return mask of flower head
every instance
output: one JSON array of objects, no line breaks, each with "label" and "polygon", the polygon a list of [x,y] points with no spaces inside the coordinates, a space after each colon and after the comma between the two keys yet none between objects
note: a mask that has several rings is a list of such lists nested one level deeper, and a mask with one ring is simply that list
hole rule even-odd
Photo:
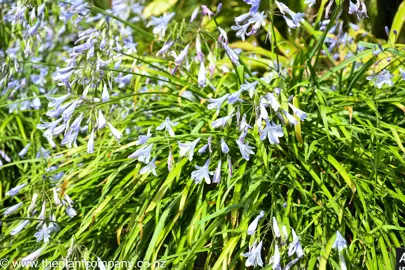
[{"label": "flower head", "polygon": [[158,17],[160,18],[152,16],[151,20],[147,25],[147,27],[154,26],[153,31],[154,34],[158,35],[160,39],[163,39],[165,35],[165,32],[170,21],[174,16],[175,14],[174,12],[169,14]]},{"label": "flower head", "polygon": [[197,166],[195,166],[197,170],[193,171],[191,174],[191,179],[195,181],[196,184],[198,184],[202,182],[204,179],[207,184],[211,184],[210,174],[212,174],[209,170],[210,159],[208,159],[205,164],[205,165],[201,167],[196,165]]},{"label": "flower head", "polygon": [[253,266],[256,267],[258,266],[263,267],[263,262],[261,256],[262,241],[257,244],[258,245],[254,244],[250,247],[249,252],[242,254],[243,257],[247,257],[247,259],[245,265],[247,267]]}]

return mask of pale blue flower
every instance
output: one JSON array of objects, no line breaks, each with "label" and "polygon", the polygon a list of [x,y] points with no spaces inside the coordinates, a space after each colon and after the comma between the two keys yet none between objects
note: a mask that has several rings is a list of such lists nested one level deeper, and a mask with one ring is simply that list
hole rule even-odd
[{"label": "pale blue flower", "polygon": [[169,117],[166,117],[165,121],[160,124],[156,129],[157,130],[163,130],[163,129],[167,131],[172,137],[176,135],[175,134],[172,128],[172,126],[176,126],[180,123],[176,122],[171,122]]},{"label": "pale blue flower", "polygon": [[200,66],[200,68],[198,76],[198,85],[203,88],[205,86],[206,80],[206,72],[205,68],[204,63],[205,62],[201,61]]},{"label": "pale blue flower", "polygon": [[346,248],[347,248],[347,243],[345,239],[343,237],[339,231],[336,232],[336,237],[335,241],[332,246],[332,248],[337,249],[340,251],[341,251]]},{"label": "pale blue flower", "polygon": [[170,21],[174,16],[175,14],[174,12],[169,14],[159,17],[160,18],[152,16],[150,21],[149,22],[146,27],[154,26],[153,31],[154,34],[158,35],[160,39],[163,39],[165,35],[165,32]]},{"label": "pale blue flower", "polygon": [[30,148],[31,143],[29,143],[17,154],[21,157],[24,157],[27,153],[28,152],[28,148]]},{"label": "pale blue flower", "polygon": [[200,35],[197,35],[196,40],[196,45],[195,45],[197,58],[200,62],[204,61],[204,55],[202,51],[201,40]]},{"label": "pale blue flower", "polygon": [[[282,270],[288,270],[298,262],[300,258],[296,258],[292,260],[285,266],[286,267]],[[343,268],[341,268],[341,270],[346,270]]]},{"label": "pale blue flower", "polygon": [[221,174],[222,160],[220,159],[218,163],[217,167],[213,176],[212,181],[214,183],[220,183],[221,179]]},{"label": "pale blue flower", "polygon": [[228,98],[228,102],[229,104],[233,104],[237,102],[241,102],[244,100],[240,99],[240,95],[242,94],[243,90],[244,89],[241,89],[231,94]]},{"label": "pale blue flower", "polygon": [[179,149],[180,151],[179,156],[182,157],[188,155],[189,162],[193,160],[194,150],[200,140],[200,138],[197,138],[197,139],[191,142],[184,143],[178,142]]},{"label": "pale blue flower", "polygon": [[229,95],[230,94],[225,94],[225,95],[221,97],[216,99],[211,99],[213,98],[208,99],[208,102],[211,104],[208,104],[207,108],[210,110],[215,108],[217,109],[216,112],[217,116],[219,114],[222,104],[228,99]]},{"label": "pale blue flower", "polygon": [[196,18],[199,12],[200,7],[196,7],[198,8],[195,8],[192,14],[190,19],[190,23],[194,21]]},{"label": "pale blue flower", "polygon": [[263,267],[263,262],[261,257],[262,241],[260,241],[258,245],[254,244],[249,248],[249,252],[242,254],[243,257],[247,257],[247,259],[245,263],[245,266],[248,267],[252,266],[256,267],[258,266]]},{"label": "pale blue flower", "polygon": [[11,159],[10,158],[4,151],[0,150],[0,156],[7,162],[11,162]]},{"label": "pale blue flower", "polygon": [[239,128],[240,131],[245,130],[253,127],[249,125],[246,121],[246,115],[245,113],[242,117],[242,119],[240,123]]},{"label": "pale blue flower", "polygon": [[205,16],[206,15],[208,15],[209,19],[211,19],[211,16],[215,14],[205,5],[201,5],[202,10],[202,14]]},{"label": "pale blue flower", "polygon": [[20,262],[23,265],[27,265],[36,261],[41,254],[44,248],[39,248],[39,249],[33,252],[27,256],[21,259]]},{"label": "pale blue flower", "polygon": [[273,222],[273,230],[276,237],[277,238],[279,238],[281,236],[278,223],[276,218],[273,216],[272,220]]},{"label": "pale blue flower", "polygon": [[16,195],[19,191],[27,185],[28,184],[21,184],[9,190],[6,194],[7,196],[11,196],[12,197]]},{"label": "pale blue flower", "polygon": [[52,189],[53,193],[53,199],[56,206],[60,205],[61,203],[58,193],[56,188],[54,188]]},{"label": "pale blue flower", "polygon": [[151,131],[151,127],[149,127],[146,135],[140,135],[139,134],[138,139],[135,143],[137,146],[145,144],[152,136]]},{"label": "pale blue flower", "polygon": [[10,232],[10,235],[14,236],[15,235],[22,231],[25,227],[29,224],[30,220],[25,220],[21,222]]},{"label": "pale blue flower", "polygon": [[244,144],[239,138],[238,140],[236,140],[237,145],[238,145],[242,156],[245,160],[249,160],[251,154],[256,154],[253,151],[254,147],[249,146],[248,144]]},{"label": "pale blue flower", "polygon": [[20,203],[18,203],[6,209],[4,213],[4,216],[7,216],[11,214],[20,208],[23,204],[21,201]]},{"label": "pale blue flower", "polygon": [[106,102],[110,100],[110,95],[107,88],[106,84],[104,84],[103,88],[102,95],[101,97],[103,102]]},{"label": "pale blue flower", "polygon": [[220,118],[212,122],[212,126],[215,130],[215,128],[223,127],[228,123],[231,118],[232,118],[233,114],[231,114],[231,115]]},{"label": "pale blue flower", "polygon": [[279,110],[280,106],[280,105],[277,99],[273,93],[268,93],[266,96],[268,102],[273,110],[276,112]]},{"label": "pale blue flower", "polygon": [[272,265],[272,270],[281,270],[281,266],[280,263],[281,261],[279,249],[277,243],[275,243],[274,254],[270,259],[269,265],[270,264]]},{"label": "pale blue flower", "polygon": [[47,99],[49,100],[48,107],[53,108],[53,107],[57,108],[71,95],[69,94],[55,98],[50,96],[46,96]]},{"label": "pale blue flower", "polygon": [[298,122],[293,115],[292,115],[285,110],[283,110],[283,112],[287,119],[290,124],[294,125],[298,124]]},{"label": "pale blue flower", "polygon": [[97,128],[100,129],[104,128],[107,123],[105,118],[101,110],[99,110],[98,113],[97,124]]},{"label": "pale blue flower", "polygon": [[172,150],[170,150],[169,153],[167,160],[167,162],[168,170],[171,171],[175,165],[174,156],[173,158]]},{"label": "pale blue flower", "polygon": [[231,26],[231,27],[232,30],[236,31],[235,35],[239,38],[241,38],[243,42],[245,39],[245,37],[247,34],[248,29],[250,25],[251,24],[247,23],[243,25],[239,25]]},{"label": "pale blue flower", "polygon": [[153,144],[143,146],[143,147],[137,150],[132,154],[127,157],[129,158],[138,159],[138,161],[148,164],[151,157],[151,151],[154,144],[152,143]]},{"label": "pale blue flower", "polygon": [[141,176],[143,174],[149,174],[151,171],[153,174],[153,175],[157,176],[156,169],[156,167],[155,162],[156,158],[153,158],[152,161],[141,169],[140,172]]},{"label": "pale blue flower", "polygon": [[405,71],[400,68],[399,70],[403,80],[405,80]]},{"label": "pale blue flower", "polygon": [[316,0],[305,0],[305,2],[303,3],[308,4],[308,7],[311,7],[316,4]]},{"label": "pale blue flower", "polygon": [[64,122],[67,122],[69,120],[77,106],[79,102],[79,100],[75,100],[62,114],[62,115]]},{"label": "pale blue flower", "polygon": [[185,48],[183,49],[179,55],[175,55],[174,53],[175,59],[175,64],[176,66],[172,72],[172,76],[174,74],[182,63],[186,56],[187,55],[190,44],[187,44]]},{"label": "pale blue flower", "polygon": [[250,5],[251,5],[250,13],[254,13],[258,12],[258,11],[260,4],[260,0],[244,0],[244,2]]},{"label": "pale blue flower", "polygon": [[248,227],[248,233],[246,234],[250,235],[253,235],[255,232],[257,228],[259,220],[264,217],[265,213],[264,211],[261,211],[258,216],[257,215],[253,221],[252,221]]},{"label": "pale blue flower", "polygon": [[208,144],[207,144],[203,145],[203,146],[199,148],[198,153],[200,154],[205,153],[208,147]]},{"label": "pale blue flower", "polygon": [[171,47],[174,43],[174,41],[169,41],[165,43],[162,47],[157,53],[156,56],[163,55],[161,56],[165,56],[167,52]]},{"label": "pale blue flower", "polygon": [[226,154],[227,153],[229,152],[229,148],[224,139],[222,137],[221,139],[221,151]]},{"label": "pale blue flower", "polygon": [[45,222],[42,224],[42,229],[38,230],[34,235],[34,238],[35,236],[37,242],[39,242],[43,240],[45,243],[49,242],[49,236],[48,229]]},{"label": "pale blue flower", "polygon": [[122,133],[109,123],[107,123],[110,130],[112,134],[116,139],[118,142],[122,136]]},{"label": "pale blue flower", "polygon": [[212,174],[209,170],[210,159],[208,159],[205,164],[205,165],[201,167],[196,165],[197,166],[195,166],[197,170],[193,171],[191,174],[191,180],[194,180],[196,184],[198,184],[202,182],[204,179],[207,184],[211,184],[210,174]]},{"label": "pale blue flower", "polygon": [[71,218],[72,218],[77,215],[77,211],[72,207],[68,205],[67,204],[65,210],[67,215]]},{"label": "pale blue flower", "polygon": [[90,154],[94,153],[94,131],[92,131],[89,138],[87,146],[87,153]]},{"label": "pale blue flower", "polygon": [[294,230],[295,229],[291,229],[292,234],[293,238],[293,240],[290,244],[288,248],[288,256],[292,256],[295,252],[300,259],[304,254],[302,247],[300,243],[300,237],[296,235],[296,234]]},{"label": "pale blue flower", "polygon": [[281,125],[277,125],[272,122],[270,124],[270,121],[266,119],[266,127],[262,130],[260,130],[260,138],[262,141],[266,139],[266,137],[267,137],[270,143],[273,144],[279,144],[280,142],[278,138],[284,136],[284,133],[281,127]]},{"label": "pale blue flower", "polygon": [[259,81],[255,81],[251,83],[247,83],[243,84],[240,86],[243,91],[248,91],[250,97],[252,98],[255,92],[255,90]]},{"label": "pale blue flower", "polygon": [[227,54],[230,59],[235,65],[239,65],[239,57],[235,52],[235,51],[230,48],[228,44],[222,43],[223,46]]},{"label": "pale blue flower", "polygon": [[294,114],[299,117],[301,121],[304,121],[306,119],[307,115],[305,112],[297,108],[293,105],[289,103],[289,107],[293,110]]}]

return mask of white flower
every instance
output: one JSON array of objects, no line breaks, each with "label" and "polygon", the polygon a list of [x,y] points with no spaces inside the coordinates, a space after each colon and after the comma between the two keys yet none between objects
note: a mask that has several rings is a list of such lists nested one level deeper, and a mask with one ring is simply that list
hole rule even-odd
[{"label": "white flower", "polygon": [[66,205],[66,209],[65,210],[67,214],[70,218],[72,218],[77,215],[77,213],[75,209],[68,205]]},{"label": "white flower", "polygon": [[165,35],[165,32],[170,21],[174,16],[175,14],[174,12],[167,15],[165,15],[159,18],[152,16],[151,21],[150,20],[146,27],[154,26],[153,31],[154,34],[158,35],[160,39],[163,39]]},{"label": "white flower", "polygon": [[178,122],[171,122],[169,117],[166,117],[165,121],[155,129],[160,130],[161,130],[165,129],[172,137],[176,135],[175,134],[172,128],[172,126],[177,126],[178,124]]},{"label": "white flower", "polygon": [[200,7],[196,7],[198,8],[195,8],[192,14],[190,19],[190,23],[194,21],[198,14],[199,10]]},{"label": "white flower", "polygon": [[106,270],[106,268],[103,261],[98,257],[97,258],[97,266],[98,266],[100,270]]},{"label": "white flower", "polygon": [[36,241],[39,242],[42,240],[46,243],[47,242],[49,242],[49,234],[48,229],[45,222],[44,224],[43,222],[42,228],[33,235],[36,237]]},{"label": "white flower", "polygon": [[201,167],[196,165],[197,166],[195,166],[197,170],[193,171],[191,174],[191,180],[194,180],[196,184],[199,184],[204,179],[207,184],[211,184],[210,174],[212,174],[209,170],[210,159],[208,159],[205,164],[205,165]]},{"label": "white flower", "polygon": [[262,240],[257,246],[254,244],[250,247],[249,252],[243,254],[242,256],[247,258],[245,265],[247,267],[253,266],[256,267],[258,266],[263,267],[263,262],[261,256]]},{"label": "white flower", "polygon": [[170,149],[169,154],[167,160],[168,169],[170,172],[173,168],[175,164],[173,155],[171,150]]},{"label": "white flower", "polygon": [[197,138],[197,139],[191,142],[184,143],[178,142],[180,153],[179,152],[180,157],[186,156],[188,153],[188,157],[189,161],[192,161],[194,153],[194,150],[196,146],[200,140],[200,138]]},{"label": "white flower", "polygon": [[245,39],[245,37],[247,34],[248,27],[251,25],[249,23],[245,23],[247,24],[241,25],[231,26],[231,28],[232,30],[237,31],[235,35],[240,38],[244,41]]},{"label": "white flower", "polygon": [[261,211],[259,215],[255,217],[255,218],[248,227],[248,235],[253,235],[255,232],[257,228],[259,220],[264,217],[264,211]]},{"label": "white flower", "polygon": [[61,201],[60,202],[59,196],[57,192],[56,188],[51,189],[53,190],[53,197],[55,205],[60,205]]},{"label": "white flower", "polygon": [[138,159],[138,161],[148,164],[151,157],[151,151],[154,144],[152,143],[153,144],[143,146],[143,147],[137,150],[132,154],[127,157],[130,158]]}]

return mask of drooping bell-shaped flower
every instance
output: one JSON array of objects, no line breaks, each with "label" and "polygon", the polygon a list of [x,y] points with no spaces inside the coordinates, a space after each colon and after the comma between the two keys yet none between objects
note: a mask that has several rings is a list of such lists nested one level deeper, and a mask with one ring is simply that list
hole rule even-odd
[{"label": "drooping bell-shaped flower", "polygon": [[215,99],[208,99],[208,101],[210,104],[209,103],[207,107],[209,110],[217,108],[216,109],[216,114],[219,115],[220,110],[223,103],[228,99],[229,95],[230,94],[225,94],[225,95],[219,98]]},{"label": "drooping bell-shaped flower", "polygon": [[29,224],[30,220],[25,220],[21,222],[10,232],[10,235],[14,236],[15,235],[22,231],[25,227]]},{"label": "drooping bell-shaped flower", "polygon": [[26,155],[31,144],[32,143],[28,143],[18,154],[21,158],[25,156]]},{"label": "drooping bell-shaped flower", "polygon": [[288,256],[292,256],[295,252],[299,258],[303,256],[304,254],[300,241],[300,237],[295,234],[297,233],[293,230],[295,229],[291,229],[292,234],[293,238],[293,240],[288,247]]},{"label": "drooping bell-shaped flower", "polygon": [[28,265],[28,264],[33,262],[36,261],[41,254],[43,250],[43,248],[39,248],[39,249],[33,252],[27,256],[21,259],[20,262],[23,265]]},{"label": "drooping bell-shaped flower", "polygon": [[107,123],[107,122],[101,110],[99,110],[98,113],[97,124],[97,128],[100,129],[104,128]]},{"label": "drooping bell-shaped flower", "polygon": [[110,100],[110,95],[108,91],[107,86],[108,85],[104,84],[101,98],[103,102],[106,102]]},{"label": "drooping bell-shaped flower", "polygon": [[90,154],[94,153],[94,131],[92,131],[89,138],[87,146],[87,153]]},{"label": "drooping bell-shaped flower", "polygon": [[137,150],[132,154],[127,157],[129,158],[138,159],[138,161],[148,164],[151,157],[151,151],[153,147],[154,144],[152,143],[153,144],[143,146],[143,147]]},{"label": "drooping bell-shaped flower", "polygon": [[119,131],[109,123],[107,122],[109,128],[112,134],[116,139],[119,143],[120,138],[122,137],[122,133]]},{"label": "drooping bell-shaped flower", "polygon": [[169,154],[167,160],[167,162],[168,170],[171,171],[175,165],[174,157],[173,156],[172,151],[170,148]]},{"label": "drooping bell-shaped flower", "polygon": [[199,12],[200,7],[196,7],[198,8],[195,8],[190,18],[190,23],[194,21],[197,17]]},{"label": "drooping bell-shaped flower", "polygon": [[240,86],[243,91],[247,91],[248,92],[250,97],[252,98],[255,92],[257,85],[259,81],[254,81],[256,82],[242,84],[241,86]]},{"label": "drooping bell-shaped flower", "polygon": [[226,154],[227,153],[229,152],[229,148],[224,139],[222,137],[221,139],[221,151]]},{"label": "drooping bell-shaped flower", "polygon": [[273,230],[276,237],[277,238],[279,238],[281,236],[280,233],[279,226],[276,218],[274,217],[272,218],[273,224],[272,223],[273,227]]},{"label": "drooping bell-shaped flower", "polygon": [[140,135],[139,134],[138,139],[135,143],[137,146],[145,144],[152,136],[151,131],[151,127],[149,127],[146,135]]},{"label": "drooping bell-shaped flower", "polygon": [[262,141],[266,139],[266,137],[267,137],[270,143],[273,144],[279,144],[280,142],[278,138],[281,137],[285,136],[284,135],[283,128],[282,130],[281,125],[277,125],[272,122],[270,124],[270,122],[267,118],[266,121],[266,127],[262,130],[260,130],[260,138]]},{"label": "drooping bell-shaped flower", "polygon": [[141,169],[140,172],[141,176],[143,174],[147,174],[151,172],[156,176],[157,176],[156,169],[156,167],[155,162],[156,158],[153,158],[152,161]]},{"label": "drooping bell-shaped flower", "polygon": [[275,270],[281,270],[281,264],[280,266],[281,259],[279,249],[277,243],[275,245],[274,251],[274,255],[271,257],[270,262],[269,264],[272,265],[272,269]]},{"label": "drooping bell-shaped flower", "polygon": [[252,266],[256,267],[258,266],[263,267],[263,262],[261,257],[262,241],[257,244],[258,245],[254,244],[250,247],[249,252],[242,254],[242,256],[247,258],[246,263],[245,261],[245,266],[248,267]]},{"label": "drooping bell-shaped flower", "polygon": [[293,105],[289,103],[288,102],[289,107],[293,110],[294,114],[299,117],[301,121],[304,121],[306,119],[307,115],[305,112],[297,108]]},{"label": "drooping bell-shaped flower", "polygon": [[248,235],[253,235],[255,232],[257,228],[259,220],[264,217],[265,213],[264,211],[261,211],[258,216],[257,215],[253,221],[252,221],[248,227]]},{"label": "drooping bell-shaped flower", "polygon": [[237,138],[236,142],[240,150],[240,152],[242,156],[245,160],[249,160],[251,154],[255,154],[253,150],[254,150],[254,147],[247,145],[249,144],[244,144],[242,140],[238,139]]},{"label": "drooping bell-shaped flower", "polygon": [[169,14],[158,17],[160,18],[152,16],[146,27],[154,26],[153,31],[154,34],[158,35],[160,39],[163,39],[165,35],[165,32],[170,21],[174,16],[175,14],[174,12]]},{"label": "drooping bell-shaped flower", "polygon": [[207,184],[211,184],[210,174],[212,174],[209,170],[210,159],[208,159],[205,164],[205,165],[201,167],[197,165],[195,166],[197,170],[193,171],[191,174],[191,180],[194,180],[196,184],[198,184],[202,182],[204,179]]},{"label": "drooping bell-shaped flower", "polygon": [[27,184],[21,184],[9,190],[6,194],[8,196],[12,197],[16,195],[20,190],[24,188]]},{"label": "drooping bell-shaped flower", "polygon": [[213,176],[212,181],[214,183],[220,183],[221,179],[221,174],[222,160],[219,160],[217,167]]},{"label": "drooping bell-shaped flower", "polygon": [[205,62],[201,61],[200,66],[198,77],[198,82],[199,86],[203,88],[205,86],[206,82],[206,72],[205,68],[204,63]]},{"label": "drooping bell-shaped flower", "polygon": [[159,125],[156,129],[159,130],[163,130],[163,129],[167,131],[172,137],[176,135],[175,134],[172,128],[172,126],[176,126],[180,123],[176,122],[171,122],[169,117],[166,117],[165,121]]},{"label": "drooping bell-shaped flower", "polygon": [[297,125],[298,123],[298,122],[293,115],[292,115],[285,110],[282,110],[288,121],[291,125]]},{"label": "drooping bell-shaped flower", "polygon": [[336,237],[335,241],[332,246],[332,248],[337,249],[340,251],[341,251],[346,248],[347,248],[347,243],[345,239],[343,237],[339,231],[336,232]]},{"label": "drooping bell-shaped flower", "polygon": [[218,119],[212,122],[212,126],[215,130],[215,128],[223,127],[228,123],[231,118],[232,118],[233,114],[228,115],[230,116],[226,116]]},{"label": "drooping bell-shaped flower", "polygon": [[4,216],[6,216],[10,215],[20,208],[22,206],[23,202],[19,202],[21,203],[18,203],[6,209],[4,213]]},{"label": "drooping bell-shaped flower", "polygon": [[189,161],[192,161],[194,153],[194,150],[200,140],[200,138],[197,138],[197,139],[191,142],[184,143],[178,142],[180,153],[179,152],[180,157],[186,156],[187,154]]}]

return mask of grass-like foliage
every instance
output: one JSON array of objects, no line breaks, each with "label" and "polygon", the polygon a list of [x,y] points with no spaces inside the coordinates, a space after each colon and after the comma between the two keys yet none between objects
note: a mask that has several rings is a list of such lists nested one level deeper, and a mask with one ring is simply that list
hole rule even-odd
[{"label": "grass-like foliage", "polygon": [[[368,2],[343,0],[263,1],[258,0],[218,1],[141,1],[121,0],[88,2],[84,1],[0,0],[0,200],[1,208],[0,257],[12,261],[28,265],[36,261],[94,261],[99,269],[249,269],[394,269],[395,248],[405,244],[405,147],[403,143],[405,136],[405,45],[399,43],[405,10],[405,2],[400,6],[391,26],[386,27],[386,40],[376,39],[368,30],[374,10],[367,10]],[[111,266],[111,261],[131,263]]]}]

